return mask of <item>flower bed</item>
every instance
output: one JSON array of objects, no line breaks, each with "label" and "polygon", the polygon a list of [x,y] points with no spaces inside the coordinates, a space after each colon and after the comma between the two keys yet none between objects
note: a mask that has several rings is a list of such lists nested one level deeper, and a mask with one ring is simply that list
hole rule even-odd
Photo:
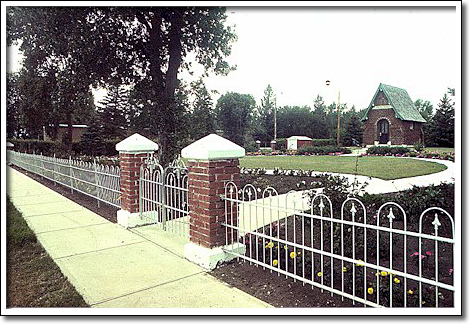
[{"label": "flower bed", "polygon": [[406,153],[395,153],[397,154],[387,153],[383,154],[365,153],[361,154],[361,156],[384,156],[405,157],[426,158],[430,159],[445,160],[454,162],[455,160],[455,153],[453,152],[449,153],[429,152],[408,152]]}]

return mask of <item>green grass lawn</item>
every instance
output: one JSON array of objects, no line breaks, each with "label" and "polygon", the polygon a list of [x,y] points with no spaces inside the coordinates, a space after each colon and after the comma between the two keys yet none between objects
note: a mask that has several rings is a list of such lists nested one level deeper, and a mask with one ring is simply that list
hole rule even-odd
[{"label": "green grass lawn", "polygon": [[[313,170],[321,172],[331,172],[353,174],[355,173],[356,157],[352,156],[248,156],[240,159],[240,166],[247,168],[261,168],[272,169],[277,168],[284,169]],[[358,174],[386,180],[390,180],[410,177],[435,173],[445,170],[447,167],[441,164],[433,162],[422,161],[415,159],[408,159],[388,157],[366,157],[359,157],[358,168]]]},{"label": "green grass lawn", "polygon": [[30,228],[20,212],[15,207],[7,195],[7,282],[6,287],[7,303],[7,307],[89,307],[80,294],[79,294],[62,273],[60,269],[47,253],[42,246],[37,240],[36,236]]}]

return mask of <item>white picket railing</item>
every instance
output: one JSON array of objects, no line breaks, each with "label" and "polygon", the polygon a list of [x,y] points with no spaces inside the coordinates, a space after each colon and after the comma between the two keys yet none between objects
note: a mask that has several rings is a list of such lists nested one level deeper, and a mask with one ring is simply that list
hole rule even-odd
[{"label": "white picket railing", "polygon": [[86,162],[78,160],[57,158],[34,154],[23,153],[12,151],[8,151],[8,162],[25,170],[39,175],[54,182],[54,184],[58,183],[71,189],[72,193],[76,191],[97,199],[98,207],[101,201],[116,207],[120,207],[120,168],[116,166],[102,165],[95,162]]},{"label": "white picket railing", "polygon": [[261,193],[250,184],[240,190],[234,183],[230,182],[225,185],[225,215],[226,245],[242,242],[246,244],[246,254],[234,254],[256,265],[311,285],[352,300],[353,304],[360,301],[364,306],[379,307],[452,307],[454,302],[454,220],[447,211],[436,207],[425,209],[421,216],[415,215],[411,222],[401,206],[393,202],[384,203],[373,215],[368,214],[365,205],[357,198],[349,198],[343,202],[339,214],[334,215],[332,201],[322,194],[300,199],[294,191],[280,197],[275,189],[269,187]]}]

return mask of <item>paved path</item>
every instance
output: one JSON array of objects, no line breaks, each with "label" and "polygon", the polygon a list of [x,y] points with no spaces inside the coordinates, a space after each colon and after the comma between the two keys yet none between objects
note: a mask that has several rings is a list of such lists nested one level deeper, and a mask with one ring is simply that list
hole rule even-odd
[{"label": "paved path", "polygon": [[[458,172],[454,162],[443,160],[419,158],[411,158],[414,159],[444,164],[447,168],[446,170],[440,172],[427,175],[413,177],[393,180],[386,180],[364,176],[357,176],[350,174],[346,174],[327,172],[319,172],[317,173],[336,175],[346,177],[351,183],[356,179],[361,184],[367,181],[368,185],[364,188],[366,192],[372,194],[388,193],[400,191],[412,188],[413,185],[420,186],[438,185],[442,182],[455,182],[455,178]],[[266,170],[267,174],[273,174],[273,170]],[[398,159],[405,159],[401,157],[392,157]]]},{"label": "paved path", "polygon": [[[267,198],[249,202],[242,203],[239,209],[240,215],[239,226],[247,231],[251,231],[262,227],[271,223],[276,220],[285,218],[299,211],[306,211],[309,207],[309,196],[306,194],[310,191],[308,190],[286,194],[282,194],[271,199]],[[456,171],[455,162],[431,159],[423,159],[419,159],[443,164],[447,166],[446,170],[433,174],[394,180],[385,180],[363,176],[356,176],[349,174],[343,174],[327,172],[320,172],[324,174],[338,175],[347,178],[351,184],[356,179],[360,185],[366,182],[368,183],[363,190],[370,194],[377,194],[395,192],[410,189],[415,185],[420,186],[438,185],[442,182],[455,182]],[[273,174],[273,170],[266,170],[267,174]],[[322,191],[317,189],[318,193]]]},{"label": "paved path", "polygon": [[257,307],[266,308],[271,306],[237,289],[233,288],[209,275],[202,268],[182,258],[183,246],[187,241],[175,237],[150,226],[130,231],[106,220],[98,215],[62,196],[12,168],[7,167],[7,191],[13,203],[19,210],[37,236],[40,242],[89,305],[95,307],[141,308],[145,307],[160,308],[250,308]]}]

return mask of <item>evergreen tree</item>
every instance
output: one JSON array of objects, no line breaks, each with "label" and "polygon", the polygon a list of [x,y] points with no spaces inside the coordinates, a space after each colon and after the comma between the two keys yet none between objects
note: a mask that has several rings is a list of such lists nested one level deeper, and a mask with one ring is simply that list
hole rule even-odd
[{"label": "evergreen tree", "polygon": [[345,127],[345,131],[343,139],[343,145],[348,146],[359,146],[362,142],[363,136],[363,132],[362,125],[357,115],[352,115],[349,120],[346,124]]},{"label": "evergreen tree", "polygon": [[314,131],[313,138],[329,138],[328,121],[328,117],[326,111],[327,107],[325,105],[323,98],[318,94],[314,102],[313,119],[313,127]]},{"label": "evergreen tree", "polygon": [[86,155],[91,156],[95,156],[100,155],[104,153],[104,145],[103,143],[104,135],[102,123],[95,113],[90,119],[88,123],[88,127],[82,136],[80,144],[82,148],[82,152]]},{"label": "evergreen tree", "polygon": [[258,118],[257,122],[260,128],[261,133],[257,136],[260,141],[267,143],[274,139],[274,111],[276,102],[276,98],[272,88],[268,83],[267,87],[264,91],[264,96],[261,100],[261,104],[258,108]]},{"label": "evergreen tree", "polygon": [[193,103],[193,110],[189,117],[189,135],[191,139],[196,140],[201,138],[207,135],[215,132],[215,115],[213,109],[213,104],[212,99],[202,79],[200,79],[192,84],[193,92],[195,99]]},{"label": "evergreen tree", "polygon": [[448,97],[446,92],[440,101],[438,108],[430,123],[429,128],[429,136],[426,140],[426,145],[431,146],[436,145],[440,147],[454,147],[454,126],[455,122],[454,117],[454,107],[455,103]]},{"label": "evergreen tree", "polygon": [[128,126],[128,122],[127,117],[129,113],[128,110],[128,103],[126,90],[121,86],[116,86],[112,85],[108,88],[108,92],[105,98],[99,102],[98,116],[103,126],[103,135],[108,139],[122,139],[126,137]]}]

